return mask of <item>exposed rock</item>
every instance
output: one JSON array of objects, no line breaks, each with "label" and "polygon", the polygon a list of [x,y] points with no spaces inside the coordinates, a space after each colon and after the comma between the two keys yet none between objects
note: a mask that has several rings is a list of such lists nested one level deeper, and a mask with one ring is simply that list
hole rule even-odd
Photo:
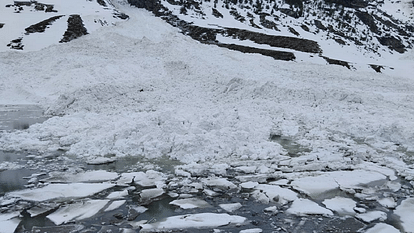
[{"label": "exposed rock", "polygon": [[61,40],[60,43],[64,42],[68,42],[79,37],[83,36],[88,34],[87,30],[83,24],[83,21],[80,15],[71,15],[68,19],[68,27]]},{"label": "exposed rock", "polygon": [[340,65],[345,67],[349,69],[351,69],[351,67],[348,62],[339,60],[333,59],[323,56],[322,56],[329,64]]},{"label": "exposed rock", "polygon": [[396,38],[392,36],[385,36],[383,37],[378,37],[378,40],[382,45],[387,46],[388,46],[389,49],[394,50],[400,53],[404,53],[406,51],[404,46],[401,41]]},{"label": "exposed rock", "polygon": [[293,53],[289,52],[278,51],[262,49],[251,47],[244,46],[240,45],[230,44],[218,44],[218,46],[223,47],[225,47],[232,50],[240,51],[244,53],[256,53],[272,57],[277,60],[284,60],[288,61],[295,60],[295,56]]},{"label": "exposed rock", "polygon": [[217,9],[213,8],[212,10],[212,14],[217,18],[223,18],[223,16]]},{"label": "exposed rock", "polygon": [[53,22],[62,17],[64,16],[62,15],[58,16],[55,16],[48,19],[42,21],[36,24],[30,26],[25,29],[25,30],[27,34],[34,33],[39,33],[44,32],[49,25],[52,25]]}]

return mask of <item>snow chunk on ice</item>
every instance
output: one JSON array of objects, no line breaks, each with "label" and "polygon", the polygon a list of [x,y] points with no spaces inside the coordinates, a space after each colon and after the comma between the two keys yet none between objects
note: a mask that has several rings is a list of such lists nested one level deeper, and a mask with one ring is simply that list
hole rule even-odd
[{"label": "snow chunk on ice", "polygon": [[256,187],[259,183],[258,182],[248,181],[249,182],[245,182],[239,185],[241,186],[241,187],[245,189],[252,189]]},{"label": "snow chunk on ice", "polygon": [[395,209],[394,213],[400,217],[402,226],[406,232],[412,232],[414,228],[414,198],[409,198],[407,199],[402,201],[400,205]]},{"label": "snow chunk on ice", "polygon": [[205,201],[197,198],[188,198],[186,199],[181,199],[170,202],[170,204],[179,206],[180,208],[185,209],[203,208],[207,208],[212,206],[211,205]]},{"label": "snow chunk on ice", "polygon": [[114,184],[108,184],[104,183],[100,184],[92,183],[88,184],[84,183],[72,183],[70,184],[51,184],[41,188],[24,190],[12,192],[7,194],[12,197],[17,197],[25,200],[34,201],[38,201],[38,202],[55,199],[59,199],[80,198],[90,196],[94,194],[98,193],[102,191],[115,186]]},{"label": "snow chunk on ice", "polygon": [[107,200],[88,200],[90,201],[76,203],[67,205],[60,208],[53,213],[47,216],[47,218],[57,225],[59,225],[72,220],[80,220],[89,218],[97,214],[100,210],[104,208],[109,201]]},{"label": "snow chunk on ice", "polygon": [[66,172],[54,172],[50,173],[51,177],[47,179],[47,181],[52,182],[98,182],[114,180],[118,178],[119,177],[118,173],[114,172],[110,172],[102,170],[96,170],[94,171],[88,171],[75,174],[71,174]]},{"label": "snow chunk on ice", "polygon": [[86,162],[87,164],[92,165],[98,165],[112,163],[116,161],[116,159],[115,158],[101,157],[91,157],[93,158],[88,158],[88,160]]},{"label": "snow chunk on ice", "polygon": [[315,214],[322,215],[333,215],[332,211],[329,210],[320,206],[316,203],[307,199],[298,199],[293,202],[291,206],[286,212],[289,214],[293,214],[302,216],[303,215],[317,215]]},{"label": "snow chunk on ice", "polygon": [[356,214],[354,210],[355,207],[356,209],[356,202],[353,200],[349,198],[340,197],[336,197],[334,198],[325,200],[323,203],[327,208],[336,212],[341,215],[345,215],[349,214],[352,215]]},{"label": "snow chunk on ice", "polygon": [[387,219],[387,214],[385,212],[379,211],[371,211],[369,212],[364,213],[360,214],[357,214],[356,217],[357,218],[367,223],[369,223],[373,221],[378,220],[383,221]]},{"label": "snow chunk on ice", "polygon": [[198,214],[192,214],[176,216],[166,218],[164,221],[149,224],[145,224],[141,225],[141,232],[151,232],[154,230],[182,229],[183,228],[206,228],[217,227],[226,225],[231,224],[241,224],[245,222],[247,218],[239,216],[226,214],[206,213],[200,213]]},{"label": "snow chunk on ice", "polygon": [[242,204],[240,203],[231,203],[229,204],[221,204],[219,205],[220,207],[228,212],[232,212],[236,210],[237,210],[242,207]]},{"label": "snow chunk on ice", "polygon": [[378,223],[373,227],[368,229],[365,233],[400,233],[400,231],[394,227],[390,225],[383,223]]},{"label": "snow chunk on ice", "polygon": [[236,185],[224,178],[220,178],[212,177],[210,178],[202,179],[203,184],[207,185],[206,186],[219,188],[222,189],[233,189],[237,187]]},{"label": "snow chunk on ice", "polygon": [[355,171],[341,171],[327,172],[320,175],[307,177],[299,178],[295,180],[291,183],[293,187],[304,192],[312,197],[315,197],[322,193],[339,188],[351,189],[354,188],[361,188],[360,185],[367,184],[376,181],[385,180],[387,177],[384,175],[374,171],[353,170]]}]

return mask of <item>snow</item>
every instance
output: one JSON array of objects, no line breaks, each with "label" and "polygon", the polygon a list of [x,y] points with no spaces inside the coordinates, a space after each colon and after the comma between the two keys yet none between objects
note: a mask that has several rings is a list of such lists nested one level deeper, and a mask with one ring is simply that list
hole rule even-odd
[{"label": "snow", "polygon": [[187,209],[202,208],[207,208],[212,206],[205,201],[197,198],[186,198],[184,199],[180,199],[170,202],[170,204],[178,206],[183,209]]},{"label": "snow", "polygon": [[242,230],[238,233],[259,233],[263,232],[263,230],[259,228],[253,228],[251,229]]},{"label": "snow", "polygon": [[141,232],[152,232],[152,230],[184,229],[185,228],[210,228],[222,226],[230,224],[241,224],[245,222],[246,218],[240,216],[234,215],[223,214],[211,213],[202,213],[198,214],[192,214],[184,215],[169,217],[162,221],[154,223],[141,225]]},{"label": "snow", "polygon": [[324,215],[326,216],[333,215],[332,211],[331,211],[320,206],[316,203],[310,200],[306,199],[298,199],[294,201],[289,209],[287,209],[286,213],[291,214],[300,215],[298,216],[309,215]]},{"label": "snow", "polygon": [[[414,114],[413,52],[409,51],[396,59],[388,57],[381,60],[395,68],[380,74],[367,70],[351,70],[336,66],[329,66],[317,59],[304,59],[293,62],[278,61],[256,54],[245,54],[199,43],[179,33],[160,19],[143,10],[121,6],[117,6],[132,17],[128,21],[120,22],[114,27],[104,27],[72,42],[23,53],[12,51],[0,52],[0,104],[38,104],[52,117],[41,124],[31,125],[27,130],[11,131],[0,131],[0,150],[33,150],[46,154],[58,149],[67,149],[67,154],[91,164],[110,163],[123,156],[135,156],[145,161],[164,157],[184,164],[174,167],[171,175],[184,179],[203,177],[185,184],[195,192],[202,190],[208,197],[216,196],[227,190],[252,189],[251,196],[258,201],[272,206],[264,211],[274,213],[287,209],[287,213],[298,215],[319,215],[332,216],[333,212],[353,215],[365,222],[384,221],[389,213],[355,206],[355,199],[326,196],[332,191],[342,191],[353,197],[373,200],[391,210],[399,201],[381,197],[378,191],[384,189],[396,192],[402,189],[399,178],[413,180],[414,168],[403,161],[409,157],[403,150],[414,151]],[[38,202],[88,197],[112,187],[136,185],[142,187],[141,198],[151,200],[165,194],[168,176],[154,168],[150,170],[141,167],[121,174],[101,171],[51,173],[49,181],[60,182],[93,182],[114,181],[110,183],[94,183],[50,184],[44,187],[7,193],[6,197]],[[48,217],[57,224],[90,217],[104,209],[108,211],[124,204],[128,190],[109,193],[105,200],[85,200],[64,206]],[[241,224],[246,221],[244,217],[213,213],[202,213],[170,217],[160,222],[143,224],[143,230],[222,226],[230,223]],[[288,150],[278,143],[269,139],[271,135],[286,136],[299,145],[311,151],[297,158],[288,157]],[[407,198],[393,212],[399,216],[406,231],[413,229],[412,198]],[[180,193],[180,199],[170,202],[183,208],[194,204],[188,193]],[[321,201],[325,208],[310,200],[298,198],[304,194]],[[370,231],[392,229],[378,222]],[[230,170],[243,173],[231,180],[227,174]],[[229,210],[240,205],[224,203],[219,206]],[[331,55],[341,54],[342,50],[332,45]],[[17,219],[1,220],[13,227]],[[0,166],[10,169],[16,165],[2,162]]]},{"label": "snow", "polygon": [[68,222],[72,220],[80,220],[89,218],[97,214],[100,210],[104,208],[109,201],[107,200],[88,200],[88,201],[71,204],[61,207],[56,211],[46,217],[58,226],[64,223]]},{"label": "snow", "polygon": [[88,184],[84,183],[73,183],[69,184],[50,184],[46,186],[41,188],[24,190],[12,192],[6,194],[11,197],[15,197],[20,198],[25,200],[41,202],[41,201],[65,199],[76,198],[87,197],[100,192],[104,190],[115,186],[114,184],[98,183],[97,184],[93,183]]},{"label": "snow", "polygon": [[395,214],[400,217],[401,221],[401,224],[403,228],[406,232],[412,232],[414,228],[414,216],[413,212],[414,202],[414,198],[408,198],[404,200],[403,200],[400,205],[395,208],[394,214]]}]

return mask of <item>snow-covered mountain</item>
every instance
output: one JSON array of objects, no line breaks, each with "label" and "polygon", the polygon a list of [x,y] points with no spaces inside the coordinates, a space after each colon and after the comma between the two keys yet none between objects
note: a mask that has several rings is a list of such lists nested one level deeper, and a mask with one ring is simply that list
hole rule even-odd
[{"label": "snow-covered mountain", "polygon": [[100,0],[95,1],[75,0],[68,1],[50,0],[44,2],[29,0],[14,1],[10,0],[2,0],[0,8],[0,51],[4,51],[11,49],[29,51],[39,50],[52,44],[67,42],[92,32],[103,26],[114,25],[118,22],[125,20],[129,17],[112,6],[110,1]]},{"label": "snow-covered mountain", "polygon": [[350,1],[336,0],[318,0],[314,1],[292,0],[227,0],[223,1],[213,0],[192,0],[188,1],[162,0],[128,0],[132,5],[152,11],[156,16],[160,16],[172,25],[180,28],[182,32],[204,43],[213,44],[248,53],[259,53],[283,60],[295,60],[300,52],[323,57],[328,63],[340,65],[352,68],[352,63],[365,62],[371,62],[370,66],[378,72],[385,68],[377,64],[381,57],[389,58],[392,53],[403,53],[414,46],[414,1],[368,0],[354,0]]}]

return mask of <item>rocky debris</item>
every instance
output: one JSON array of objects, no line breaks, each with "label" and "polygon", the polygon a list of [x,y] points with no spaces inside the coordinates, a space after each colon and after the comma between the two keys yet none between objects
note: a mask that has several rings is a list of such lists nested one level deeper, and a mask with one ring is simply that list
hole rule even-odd
[{"label": "rocky debris", "polygon": [[4,28],[2,27],[6,24],[3,23],[0,23],[0,28]]},{"label": "rocky debris", "polygon": [[98,4],[104,7],[108,6],[107,5],[105,1],[106,0],[97,0]]},{"label": "rocky debris", "polygon": [[367,7],[368,5],[368,1],[364,0],[323,0],[327,3],[333,3],[344,6],[344,7],[355,8],[355,9]]},{"label": "rocky debris", "polygon": [[290,61],[295,60],[295,56],[293,53],[289,52],[278,51],[263,49],[256,48],[239,45],[231,44],[217,44],[218,46],[227,48],[231,50],[234,50],[239,51],[245,53],[256,53],[271,57],[277,60],[281,60]]},{"label": "rocky debris", "polygon": [[22,39],[23,39],[21,36],[20,38],[12,40],[9,44],[6,45],[9,47],[11,48],[9,49],[23,50],[24,45],[22,43]]},{"label": "rocky debris", "polygon": [[88,34],[87,30],[84,25],[83,22],[82,17],[81,19],[80,15],[70,15],[68,19],[68,27],[66,31],[63,36],[63,38],[59,41],[60,43],[64,42],[68,42],[84,35],[86,35]]},{"label": "rocky debris", "polygon": [[376,71],[377,73],[381,73],[381,69],[384,69],[384,67],[379,65],[370,64],[370,67]]},{"label": "rocky debris", "polygon": [[382,37],[377,37],[378,41],[383,45],[388,47],[389,49],[394,50],[400,53],[404,53],[406,51],[405,47],[402,42],[398,39],[392,36],[386,36]]},{"label": "rocky debris", "polygon": [[49,25],[52,25],[53,22],[62,17],[64,16],[62,15],[58,15],[60,16],[55,16],[48,19],[42,21],[36,24],[30,26],[25,29],[25,30],[27,34],[34,33],[39,33],[44,32]]},{"label": "rocky debris", "polygon": [[217,18],[223,18],[223,16],[217,9],[213,8],[212,10],[212,14]]}]

